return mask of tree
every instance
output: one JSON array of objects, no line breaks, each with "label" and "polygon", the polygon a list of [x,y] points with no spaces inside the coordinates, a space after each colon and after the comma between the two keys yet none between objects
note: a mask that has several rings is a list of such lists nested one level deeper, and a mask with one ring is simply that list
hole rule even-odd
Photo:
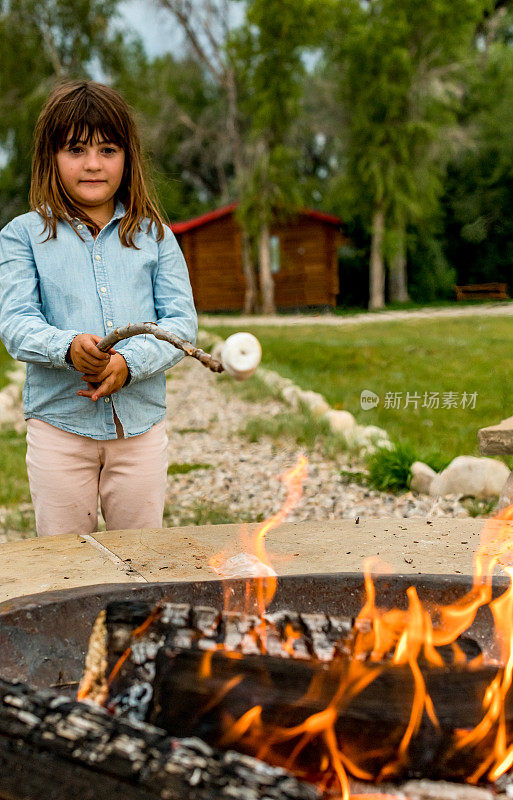
[{"label": "tree", "polygon": [[[235,65],[232,57],[233,53],[229,45],[232,32],[235,27],[234,10],[235,3],[230,0],[191,0],[156,0],[157,4],[171,13],[183,32],[190,54],[202,68],[206,77],[217,90],[222,106],[222,115],[224,147],[227,159],[220,159],[233,165],[234,180],[230,185],[228,175],[225,182],[225,196],[236,197],[236,187],[242,182],[246,167],[246,156],[242,132],[243,122],[240,107],[239,89]],[[242,261],[245,285],[244,312],[250,313],[257,309],[257,285],[255,265],[252,257],[248,231],[242,227]]]},{"label": "tree", "polygon": [[339,80],[339,96],[345,107],[348,123],[344,178],[351,186],[350,194],[361,214],[367,217],[372,237],[369,276],[369,308],[384,307],[384,262],[388,259],[390,299],[403,301],[408,298],[406,276],[406,232],[409,224],[428,218],[435,211],[442,188],[442,177],[462,89],[463,67],[469,57],[476,28],[488,3],[483,0],[455,0],[450,5],[443,0],[426,0],[422,5],[412,0],[369,0],[365,3],[345,1],[335,4],[333,34],[330,47],[331,61]]},{"label": "tree", "polygon": [[513,260],[513,54],[511,47],[513,28],[513,12],[502,7],[503,13],[492,16],[488,27],[483,32],[463,110],[462,123],[472,144],[453,158],[449,166],[444,204],[446,213],[444,243],[448,256],[457,269],[459,283],[480,283],[492,281],[505,281],[513,291],[511,264]]},{"label": "tree", "polygon": [[230,199],[229,184],[233,171],[229,149],[226,145],[224,123],[224,103],[217,86],[210,81],[196,59],[186,54],[180,59],[169,53],[150,60],[141,48],[116,76],[115,85],[131,105],[137,117],[140,131],[151,162],[155,186],[161,203],[169,219],[175,220],[201,213],[217,202],[226,203]]},{"label": "tree", "polygon": [[0,227],[15,215],[27,211],[30,176],[30,157],[32,134],[36,118],[49,91],[58,79],[90,77],[93,70],[102,69],[107,76],[119,68],[125,46],[121,33],[113,31],[109,21],[115,16],[117,0],[3,0],[0,6],[0,147],[3,151],[5,163],[0,170]]},{"label": "tree", "polygon": [[247,24],[234,35],[232,45],[243,90],[241,106],[248,123],[245,139],[248,153],[247,166],[239,187],[239,218],[249,234],[258,254],[260,292],[262,311],[267,314],[275,311],[273,278],[271,273],[270,234],[271,225],[299,208],[301,200],[297,167],[297,153],[291,145],[291,128],[299,113],[304,71],[303,54],[305,47],[311,42],[316,16],[316,5],[310,0],[250,0],[247,11]]}]

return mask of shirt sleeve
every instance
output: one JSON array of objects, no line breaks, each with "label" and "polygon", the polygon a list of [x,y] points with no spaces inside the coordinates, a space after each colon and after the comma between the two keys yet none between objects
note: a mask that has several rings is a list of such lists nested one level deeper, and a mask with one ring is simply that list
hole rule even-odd
[{"label": "shirt sleeve", "polygon": [[[154,301],[156,314],[156,324],[168,331],[190,342],[195,343],[198,329],[197,320],[187,266],[180,248],[172,231],[166,225],[164,239],[158,243],[158,263],[153,286]],[[126,361],[130,372],[130,384],[138,382],[170,368],[180,361],[184,356],[183,352],[166,342],[158,340],[152,335],[125,340],[116,345],[115,349],[122,354]]]},{"label": "shirt sleeve", "polygon": [[28,234],[24,227],[16,220],[12,220],[0,233],[0,337],[10,355],[17,360],[35,363],[48,367],[74,369],[65,359],[66,353],[72,340],[81,331],[69,330],[62,330],[48,323],[42,312],[39,288],[39,278]]}]

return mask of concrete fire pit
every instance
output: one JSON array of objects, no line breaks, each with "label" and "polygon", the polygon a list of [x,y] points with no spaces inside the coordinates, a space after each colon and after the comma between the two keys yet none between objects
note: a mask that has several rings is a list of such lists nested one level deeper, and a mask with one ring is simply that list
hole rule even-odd
[{"label": "concrete fire pit", "polygon": [[[167,581],[200,581],[214,578],[207,562],[212,556],[237,541],[239,525],[216,525],[168,529],[120,531],[81,536],[59,536],[21,541],[0,545],[0,602],[5,610],[13,599],[36,593],[97,584]],[[447,518],[421,519],[368,518],[364,519],[285,524],[268,535],[267,543],[274,567],[279,575],[312,573],[361,572],[364,558],[373,554],[390,563],[396,572],[410,574],[472,574],[472,556],[478,544],[484,520]]]}]

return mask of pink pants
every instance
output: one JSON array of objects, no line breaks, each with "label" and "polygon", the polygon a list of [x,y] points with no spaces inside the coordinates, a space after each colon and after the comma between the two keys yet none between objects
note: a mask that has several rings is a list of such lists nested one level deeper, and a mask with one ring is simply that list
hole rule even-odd
[{"label": "pink pants", "polygon": [[36,520],[37,536],[92,533],[97,530],[98,494],[107,530],[130,529],[148,527],[162,527],[167,471],[167,439],[164,420],[143,434],[125,439],[97,440],[64,431],[41,420],[29,419],[27,423],[27,471]]}]

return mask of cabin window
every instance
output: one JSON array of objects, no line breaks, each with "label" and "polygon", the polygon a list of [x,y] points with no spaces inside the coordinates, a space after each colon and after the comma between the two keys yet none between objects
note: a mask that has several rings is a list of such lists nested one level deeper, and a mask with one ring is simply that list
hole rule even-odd
[{"label": "cabin window", "polygon": [[280,241],[278,236],[271,236],[269,241],[270,245],[270,266],[272,274],[276,274],[280,272]]}]

